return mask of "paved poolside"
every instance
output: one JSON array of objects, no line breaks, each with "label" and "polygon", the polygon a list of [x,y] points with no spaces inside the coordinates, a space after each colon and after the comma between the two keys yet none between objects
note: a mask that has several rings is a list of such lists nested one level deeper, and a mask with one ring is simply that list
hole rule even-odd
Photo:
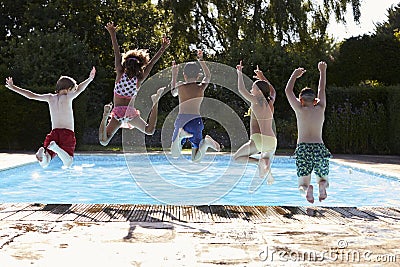
[{"label": "paved poolside", "polygon": [[[196,206],[143,205],[28,203],[1,203],[0,208],[0,266],[184,266],[336,266],[340,265],[375,266],[400,266],[400,207],[282,207],[260,206],[230,206],[224,205]],[[400,178],[400,156],[335,155],[334,161],[338,161],[353,168],[362,168]],[[34,154],[18,154],[0,153],[0,169],[8,168],[17,164],[35,161]]]}]

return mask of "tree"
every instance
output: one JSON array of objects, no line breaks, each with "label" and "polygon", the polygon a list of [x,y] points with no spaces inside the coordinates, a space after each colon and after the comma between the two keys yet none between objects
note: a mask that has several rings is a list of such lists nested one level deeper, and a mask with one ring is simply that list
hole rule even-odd
[{"label": "tree", "polygon": [[[55,91],[55,85],[58,79],[62,75],[67,75],[72,77],[79,82],[87,78],[92,66],[95,65],[96,60],[89,52],[88,46],[78,40],[75,35],[68,32],[64,32],[45,34],[39,32],[37,33],[29,33],[23,38],[14,39],[10,43],[13,57],[7,62],[10,67],[10,74],[16,83],[22,87],[40,93],[50,93]],[[11,92],[7,92],[2,99],[11,103],[15,103],[15,106],[6,110],[1,118],[2,124],[15,131],[14,137],[20,137],[21,143],[13,145],[17,146],[30,147],[39,145],[51,127],[49,120],[48,108],[45,104],[26,99]],[[86,114],[87,104],[90,103],[87,92],[84,92],[77,100],[74,104],[74,110],[76,115],[75,126],[78,139],[82,136],[86,121],[86,116],[78,116],[82,114]],[[24,136],[29,128],[29,135],[33,137],[33,140]],[[9,105],[3,102],[4,106]]]},{"label": "tree", "polygon": [[388,9],[387,12],[387,21],[382,23],[377,23],[375,33],[376,31],[376,35],[390,35],[390,36],[399,32],[400,28],[400,2],[397,6],[393,6]]},{"label": "tree", "polygon": [[[240,59],[244,59],[246,68],[243,72],[252,77],[254,66],[259,65],[278,88],[282,88],[293,68],[302,65],[310,70],[309,80],[303,79],[304,84],[312,81],[318,73],[314,71],[316,62],[327,57],[332,49],[332,41],[326,37],[326,28],[330,17],[334,16],[339,21],[344,21],[344,14],[348,6],[352,6],[355,20],[358,20],[360,3],[356,0],[325,0],[321,6],[310,0],[186,0],[159,0],[155,6],[152,1],[104,0],[100,1],[82,0],[83,1],[49,0],[14,1],[4,0],[0,2],[0,20],[4,26],[0,31],[0,42],[1,46],[0,71],[3,77],[11,74],[30,88],[47,91],[61,72],[79,78],[81,74],[86,75],[87,68],[95,64],[98,70],[93,90],[88,90],[87,110],[83,111],[86,128],[97,128],[104,104],[111,101],[113,95],[114,73],[113,54],[108,34],[104,27],[107,22],[114,21],[120,28],[117,34],[122,51],[135,48],[147,48],[152,55],[158,50],[162,34],[167,33],[171,38],[171,46],[155,66],[151,74],[170,66],[170,62],[174,59],[180,63],[196,59],[196,54],[191,50],[201,48],[206,51],[206,59],[234,67]],[[233,98],[228,91],[222,90],[210,90],[210,96],[219,98],[224,101]],[[231,102],[235,110],[244,110],[245,106],[240,100]],[[170,109],[174,102],[168,100],[168,105],[160,105]],[[66,46],[61,46],[56,40],[64,40]],[[278,101],[278,105],[287,105],[286,101]],[[29,111],[25,110],[24,115],[34,116]],[[6,93],[6,98],[15,97]]]},{"label": "tree", "polygon": [[392,85],[400,83],[400,78],[397,71],[400,58],[400,37],[399,33],[400,23],[400,4],[399,6],[388,8],[388,20],[383,23],[378,23],[374,34],[349,38],[339,46],[339,51],[337,56],[329,78],[337,85],[347,86],[352,85],[376,83],[376,82],[387,85]]}]

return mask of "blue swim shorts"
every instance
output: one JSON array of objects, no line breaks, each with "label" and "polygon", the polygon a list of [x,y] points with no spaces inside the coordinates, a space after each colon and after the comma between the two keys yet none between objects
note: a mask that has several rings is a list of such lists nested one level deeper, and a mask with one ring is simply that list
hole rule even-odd
[{"label": "blue swim shorts", "polygon": [[203,128],[204,130],[204,125],[201,117],[197,114],[178,114],[174,124],[174,130],[172,140],[173,141],[175,140],[178,134],[179,128],[182,128],[187,132],[193,135],[193,137],[183,139],[181,144],[183,145],[187,140],[187,139],[191,142],[192,148],[199,148],[199,145],[202,139],[203,139],[202,134]]},{"label": "blue swim shorts", "polygon": [[298,143],[296,149],[294,153],[296,158],[297,175],[298,177],[307,176],[311,174],[313,169],[315,174],[319,177],[327,177],[329,173],[329,160],[332,156],[328,149],[327,149],[323,143]]}]

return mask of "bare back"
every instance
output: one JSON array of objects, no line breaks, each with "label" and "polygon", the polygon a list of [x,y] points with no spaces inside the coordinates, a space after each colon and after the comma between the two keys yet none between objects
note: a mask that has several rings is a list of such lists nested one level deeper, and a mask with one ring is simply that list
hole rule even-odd
[{"label": "bare back", "polygon": [[326,83],[326,63],[322,61],[318,63],[318,68],[320,72],[320,76],[317,96],[312,101],[301,98],[301,92],[298,99],[293,91],[296,80],[302,76],[307,71],[303,68],[298,68],[294,70],[286,86],[285,91],[288,100],[292,108],[295,112],[297,120],[298,134],[298,143],[323,143],[322,134],[324,119],[324,114],[326,106],[326,95],[325,91]]},{"label": "bare back", "polygon": [[204,85],[195,83],[182,83],[182,84],[178,86],[179,95],[179,113],[182,114],[200,114],[200,107],[203,100],[204,94]]},{"label": "bare back", "polygon": [[48,100],[49,107],[52,124],[52,129],[58,128],[62,128],[69,129],[74,131],[74,118],[72,104],[74,98],[73,94],[69,93],[67,94],[59,94],[61,95],[54,94],[50,94]]},{"label": "bare back", "polygon": [[298,143],[323,143],[322,135],[322,131],[324,119],[324,108],[318,105],[313,106],[304,106],[300,108],[295,109],[296,116],[297,120],[298,132]]},{"label": "bare back", "polygon": [[252,103],[251,108],[250,131],[250,135],[257,133],[268,136],[275,136],[272,125],[273,123],[273,111],[274,107],[273,107],[272,103],[266,104],[264,99],[263,103],[255,102],[257,103]]}]

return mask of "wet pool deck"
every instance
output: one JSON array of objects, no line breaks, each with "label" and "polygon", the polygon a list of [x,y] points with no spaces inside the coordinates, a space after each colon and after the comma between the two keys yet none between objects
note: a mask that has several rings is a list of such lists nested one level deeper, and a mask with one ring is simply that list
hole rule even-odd
[{"label": "wet pool deck", "polygon": [[[92,204],[70,204],[0,203],[0,266],[171,266],[341,266],[400,266],[400,207],[326,207],[232,206],[226,205],[196,206],[145,205]],[[352,168],[359,168],[400,178],[400,157],[391,156],[337,155],[333,160],[346,164]],[[33,154],[14,154],[0,153],[0,169],[8,168],[14,165],[35,161]]]}]

